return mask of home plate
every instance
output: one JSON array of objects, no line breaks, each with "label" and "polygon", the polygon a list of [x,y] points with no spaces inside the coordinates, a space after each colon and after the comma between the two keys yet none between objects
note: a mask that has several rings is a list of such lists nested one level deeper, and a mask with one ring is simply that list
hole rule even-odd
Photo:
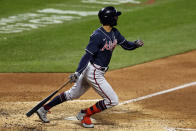
[{"label": "home plate", "polygon": [[[72,117],[68,117],[64,118],[65,120],[78,121],[78,119],[74,116],[70,116]],[[91,118],[92,122],[94,122],[95,124],[96,120],[92,118]]]}]

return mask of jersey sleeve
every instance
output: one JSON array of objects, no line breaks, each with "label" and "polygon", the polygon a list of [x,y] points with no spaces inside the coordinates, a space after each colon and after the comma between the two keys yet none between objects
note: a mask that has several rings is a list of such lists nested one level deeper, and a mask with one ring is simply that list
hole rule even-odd
[{"label": "jersey sleeve", "polygon": [[120,32],[116,29],[115,28],[117,42],[119,43],[116,43],[120,45],[126,41],[127,40],[123,37],[125,36],[122,36]]},{"label": "jersey sleeve", "polygon": [[89,61],[92,59],[92,55],[90,53],[86,52],[81,59],[77,69],[76,72],[78,72],[80,75],[83,71],[87,66]]},{"label": "jersey sleeve", "polygon": [[127,41],[126,41],[124,42],[120,45],[123,49],[128,50],[133,50],[139,47],[133,42]]},{"label": "jersey sleeve", "polygon": [[89,43],[86,48],[85,50],[89,53],[93,55],[94,55],[98,52],[100,43],[100,39],[98,34],[92,34],[90,37]]}]

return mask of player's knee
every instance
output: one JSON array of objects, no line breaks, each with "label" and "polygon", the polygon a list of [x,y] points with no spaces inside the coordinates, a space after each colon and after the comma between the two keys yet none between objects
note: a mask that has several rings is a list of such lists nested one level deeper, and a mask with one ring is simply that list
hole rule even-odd
[{"label": "player's knee", "polygon": [[80,98],[80,96],[72,96],[71,99],[72,100]]},{"label": "player's knee", "polygon": [[113,107],[114,106],[118,105],[119,101],[118,96],[116,94],[114,98],[113,96],[112,103]]},{"label": "player's knee", "polygon": [[113,107],[114,106],[118,105],[119,102],[118,97],[115,97],[111,99],[105,99],[106,107],[109,108]]},{"label": "player's knee", "polygon": [[65,92],[66,96],[67,101],[68,100],[71,100],[78,99],[80,96],[69,92],[69,90]]},{"label": "player's knee", "polygon": [[111,100],[111,105],[114,106],[118,105],[119,103],[119,101],[117,97],[116,100],[115,98],[112,102]]}]

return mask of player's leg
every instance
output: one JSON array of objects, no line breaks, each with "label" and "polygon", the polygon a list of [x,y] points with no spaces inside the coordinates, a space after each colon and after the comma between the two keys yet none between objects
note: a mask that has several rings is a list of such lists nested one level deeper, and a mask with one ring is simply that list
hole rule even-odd
[{"label": "player's leg", "polygon": [[93,127],[93,125],[90,119],[90,116],[96,113],[98,113],[104,110],[112,107],[118,104],[118,97],[110,85],[106,80],[104,77],[104,72],[101,71],[94,68],[91,68],[88,73],[88,78],[87,76],[88,81],[93,87],[98,94],[104,98],[103,100],[99,101],[95,104],[92,106],[84,110],[81,110],[78,114],[77,118],[80,119],[84,127]]},{"label": "player's leg", "polygon": [[43,107],[48,110],[57,105],[64,102],[65,101],[76,99],[80,97],[82,95],[89,89],[89,85],[88,84],[82,74],[80,78],[79,76],[79,79],[70,89],[66,91],[61,93],[61,94],[57,96],[47,104]]},{"label": "player's leg", "polygon": [[59,95],[55,97],[48,103],[42,107],[37,111],[37,113],[39,117],[42,121],[48,123],[46,122],[50,122],[49,121],[46,116],[48,111],[53,107],[66,101],[76,99],[80,97],[82,95],[89,89],[89,85],[86,81],[83,75],[81,75],[76,83],[67,91],[63,92]]},{"label": "player's leg", "polygon": [[111,86],[104,77],[102,73],[99,74],[99,71],[96,72],[98,72],[95,76],[93,80],[91,78],[91,83],[93,87],[93,89],[104,99],[99,101],[96,104],[87,109],[87,113],[89,116],[102,111],[106,109],[110,108],[117,105],[118,103],[118,97],[114,90],[113,90]]}]

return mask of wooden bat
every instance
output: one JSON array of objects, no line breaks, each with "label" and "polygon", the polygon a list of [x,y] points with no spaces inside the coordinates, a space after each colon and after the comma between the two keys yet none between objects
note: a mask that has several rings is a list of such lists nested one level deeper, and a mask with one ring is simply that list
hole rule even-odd
[{"label": "wooden bat", "polygon": [[55,91],[52,93],[47,97],[40,102],[33,108],[28,112],[26,114],[27,117],[29,117],[34,113],[48,101],[58,92],[63,88],[69,83],[72,81],[70,80],[68,81],[62,85]]}]

